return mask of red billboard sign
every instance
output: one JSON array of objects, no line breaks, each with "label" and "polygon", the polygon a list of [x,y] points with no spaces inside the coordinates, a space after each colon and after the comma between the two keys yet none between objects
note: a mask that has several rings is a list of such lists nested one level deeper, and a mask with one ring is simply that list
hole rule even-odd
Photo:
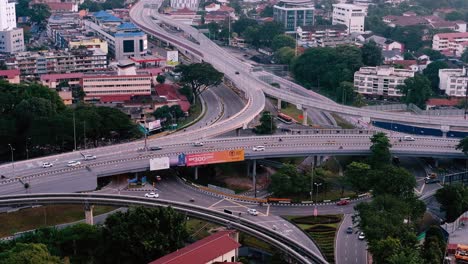
[{"label": "red billboard sign", "polygon": [[186,154],[186,166],[193,166],[210,164],[219,163],[231,162],[244,161],[244,149],[237,149],[235,150],[229,150],[214,152],[201,153],[191,154]]}]

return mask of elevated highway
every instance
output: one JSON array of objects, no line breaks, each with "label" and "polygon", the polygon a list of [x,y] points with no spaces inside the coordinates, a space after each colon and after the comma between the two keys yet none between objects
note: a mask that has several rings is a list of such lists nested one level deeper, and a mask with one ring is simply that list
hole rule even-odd
[{"label": "elevated highway", "polygon": [[[276,88],[264,82],[252,73],[252,69],[250,65],[246,64],[219,47],[196,29],[192,27],[173,20],[166,16],[157,13],[157,10],[144,7],[153,4],[160,5],[161,0],[143,0],[134,5],[130,12],[130,16],[133,22],[143,29],[148,33],[168,42],[177,47],[182,47],[186,52],[196,51],[196,54],[204,61],[210,62],[219,70],[223,71],[225,75],[234,81],[238,86],[250,91],[255,91],[252,98],[252,108],[257,109],[258,113],[265,103],[259,98],[264,96],[257,93],[259,89],[269,96],[280,99],[299,106],[303,108],[315,108],[326,111],[354,116],[363,117],[369,120],[375,120],[396,122],[440,129],[445,132],[456,129],[460,129],[464,131],[468,130],[468,121],[458,117],[434,117],[420,116],[404,113],[393,113],[364,109],[341,105],[335,103],[324,99],[321,95],[309,96],[305,96],[296,92]],[[161,22],[183,30],[187,34],[195,41],[191,41],[185,38],[175,36],[159,27]]]},{"label": "elevated highway", "polygon": [[290,257],[301,263],[328,263],[325,259],[308,248],[285,236],[247,219],[217,211],[194,205],[158,199],[143,198],[133,196],[102,194],[51,193],[49,194],[39,194],[0,196],[0,207],[21,206],[46,205],[55,204],[81,204],[85,206],[94,205],[109,205],[123,207],[134,206],[157,207],[171,207],[178,211],[197,218],[205,220],[236,229],[265,241],[284,252]]}]

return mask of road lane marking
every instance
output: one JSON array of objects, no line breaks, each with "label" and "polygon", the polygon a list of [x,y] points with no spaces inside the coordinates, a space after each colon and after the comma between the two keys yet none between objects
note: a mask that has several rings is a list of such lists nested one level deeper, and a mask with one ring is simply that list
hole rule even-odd
[{"label": "road lane marking", "polygon": [[211,208],[216,205],[224,201],[225,199],[224,198],[216,202],[207,208]]},{"label": "road lane marking", "polygon": [[268,203],[266,215],[267,217],[269,214],[270,206]]}]

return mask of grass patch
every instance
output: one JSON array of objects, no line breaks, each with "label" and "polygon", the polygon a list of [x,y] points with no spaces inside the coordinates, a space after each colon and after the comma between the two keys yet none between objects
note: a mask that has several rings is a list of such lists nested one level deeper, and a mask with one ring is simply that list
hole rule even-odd
[{"label": "grass patch", "polygon": [[186,229],[190,236],[194,241],[202,239],[212,234],[210,231],[211,230],[218,228],[219,226],[202,220],[196,219],[189,219],[186,223]]},{"label": "grass patch", "polygon": [[182,127],[188,124],[198,118],[202,112],[202,104],[199,99],[197,99],[195,105],[190,106],[189,114],[190,112],[189,116],[184,119],[177,122],[178,126],[178,128]]},{"label": "grass patch", "polygon": [[252,236],[242,233],[241,233],[239,238],[240,242],[239,243],[243,245],[241,246],[245,246],[259,249],[270,253],[273,254],[275,253],[275,249],[272,247],[267,243]]},{"label": "grass patch", "polygon": [[[28,208],[16,212],[0,214],[0,237],[10,236],[15,233],[49,226],[78,221],[84,219],[85,217],[83,206],[77,205],[51,205],[49,206],[43,206],[35,208]],[[94,216],[106,213],[116,209],[116,207],[108,206],[94,206]]]},{"label": "grass patch", "polygon": [[339,126],[344,129],[353,129],[356,127],[344,119],[342,118],[338,115],[334,113],[331,113],[332,117],[336,120],[338,126]]},{"label": "grass patch", "polygon": [[299,216],[301,217],[293,216],[284,216],[284,218],[295,224],[297,226],[310,236],[317,244],[321,250],[327,260],[331,263],[335,263],[334,255],[335,237],[340,223],[342,219],[342,215],[320,215],[318,216]]}]

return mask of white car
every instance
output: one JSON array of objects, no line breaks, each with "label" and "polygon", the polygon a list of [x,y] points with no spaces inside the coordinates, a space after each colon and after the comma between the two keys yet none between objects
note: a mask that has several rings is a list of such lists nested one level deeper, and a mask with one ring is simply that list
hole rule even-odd
[{"label": "white car", "polygon": [[159,196],[159,194],[154,192],[149,192],[151,193],[147,193],[146,192],[145,197],[150,198],[158,198]]},{"label": "white car", "polygon": [[415,141],[415,138],[410,136],[404,136],[403,140],[404,138],[404,141]]},{"label": "white car", "polygon": [[364,240],[365,238],[364,232],[360,232],[358,238],[360,240]]},{"label": "white car", "polygon": [[253,151],[264,151],[265,149],[265,147],[263,146],[255,146],[254,148],[253,146]]},{"label": "white car", "polygon": [[53,164],[49,162],[45,162],[42,164],[42,168],[49,168],[53,166]]},{"label": "white car", "polygon": [[195,142],[194,145],[196,147],[200,147],[204,145],[203,142]]},{"label": "white car", "polygon": [[81,164],[81,162],[77,161],[69,161],[67,164],[68,167],[73,167],[77,166]]},{"label": "white car", "polygon": [[247,210],[250,215],[257,216],[258,214],[257,210],[255,209],[250,209],[250,208]]},{"label": "white car", "polygon": [[95,155],[91,155],[87,154],[88,155],[84,155],[84,160],[93,160],[97,158]]}]

